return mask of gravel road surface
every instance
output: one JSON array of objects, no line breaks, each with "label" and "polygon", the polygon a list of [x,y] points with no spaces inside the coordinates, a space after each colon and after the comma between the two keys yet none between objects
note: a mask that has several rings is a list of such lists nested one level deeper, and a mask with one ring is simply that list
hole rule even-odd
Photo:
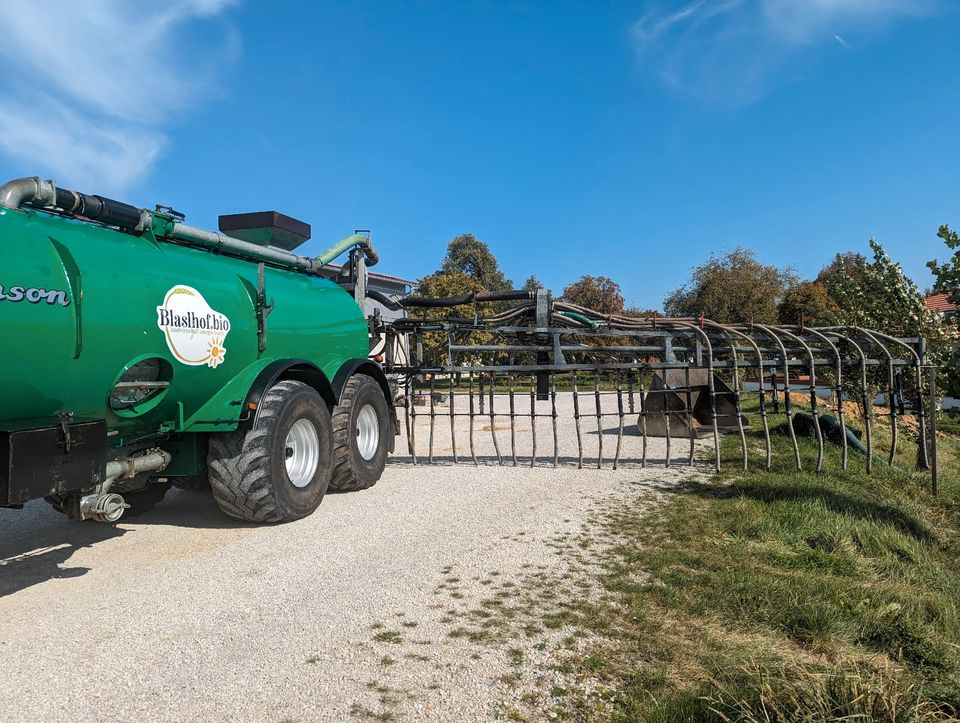
[{"label": "gravel road surface", "polygon": [[[489,720],[501,714],[503,701],[514,694],[502,678],[511,670],[502,650],[478,647],[449,635],[449,597],[470,599],[481,579],[520,580],[533,569],[547,573],[562,562],[550,540],[582,532],[590,509],[615,500],[656,500],[658,490],[691,472],[683,466],[579,470],[572,466],[497,466],[482,463],[493,451],[477,442],[481,465],[451,465],[444,451],[450,448],[449,426],[434,439],[440,466],[413,466],[409,457],[398,453],[375,488],[359,493],[328,495],[317,512],[307,519],[280,526],[252,526],[227,519],[206,494],[175,490],[151,514],[109,525],[68,521],[40,500],[19,511],[0,509],[0,654],[5,682],[0,688],[0,720],[347,720],[389,715],[402,720]],[[576,457],[575,429],[561,420],[560,436],[565,458]],[[663,441],[651,440],[649,459],[664,457]],[[596,463],[596,424],[593,435],[583,432]],[[605,437],[605,450],[614,449],[616,422]],[[625,438],[635,451],[640,439],[628,430]],[[427,419],[419,418],[416,435],[425,435]],[[683,445],[674,445],[676,461],[686,457]]]}]

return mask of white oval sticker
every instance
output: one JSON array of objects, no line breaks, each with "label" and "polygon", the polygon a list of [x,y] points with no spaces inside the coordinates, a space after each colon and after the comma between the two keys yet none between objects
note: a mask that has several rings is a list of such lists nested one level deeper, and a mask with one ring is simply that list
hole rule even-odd
[{"label": "white oval sticker", "polygon": [[223,361],[226,353],[224,342],[230,327],[229,319],[209,306],[200,292],[190,286],[176,285],[168,291],[161,306],[157,306],[158,326],[164,333],[168,347],[177,360],[186,365],[197,366],[206,365],[214,369]]}]

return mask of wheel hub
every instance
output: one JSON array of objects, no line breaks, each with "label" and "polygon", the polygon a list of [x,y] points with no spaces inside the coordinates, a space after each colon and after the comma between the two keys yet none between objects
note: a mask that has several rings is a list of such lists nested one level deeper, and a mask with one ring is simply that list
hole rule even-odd
[{"label": "wheel hub", "polygon": [[306,487],[313,479],[319,464],[320,450],[319,436],[315,427],[308,419],[299,419],[293,425],[288,432],[285,443],[285,466],[288,477],[294,486],[300,488]]},{"label": "wheel hub", "polygon": [[372,460],[376,454],[379,444],[379,421],[376,411],[372,405],[366,404],[360,410],[357,416],[356,431],[357,448],[360,455],[366,462]]}]

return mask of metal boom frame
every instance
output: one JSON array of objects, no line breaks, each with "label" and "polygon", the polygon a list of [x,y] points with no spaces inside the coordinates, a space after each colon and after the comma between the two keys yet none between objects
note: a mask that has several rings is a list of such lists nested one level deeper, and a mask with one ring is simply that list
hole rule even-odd
[{"label": "metal boom frame", "polygon": [[[817,446],[815,472],[824,469],[827,422],[839,429],[840,467],[848,469],[850,444],[862,446],[848,435],[841,400],[853,398],[864,409],[863,430],[867,473],[872,472],[876,450],[873,389],[883,393],[891,440],[883,461],[890,464],[896,460],[900,438],[899,423],[911,405],[917,424],[917,467],[927,470],[936,440],[927,438],[924,398],[936,392],[924,382],[923,340],[896,338],[882,332],[855,327],[817,327],[717,323],[707,319],[648,317],[601,313],[550,297],[548,292],[511,292],[436,299],[408,297],[397,304],[406,309],[471,309],[472,317],[402,318],[373,328],[385,340],[385,366],[403,392],[408,450],[413,463],[433,462],[436,425],[443,416],[448,418],[453,463],[460,463],[456,429],[457,418],[467,417],[471,463],[479,464],[474,443],[478,419],[488,422],[496,461],[559,464],[557,386],[572,391],[578,467],[585,464],[582,424],[587,417],[595,418],[598,438],[596,467],[634,462],[647,466],[647,436],[664,436],[667,449],[664,465],[672,464],[672,446],[678,433],[687,441],[687,463],[694,463],[698,438],[712,438],[714,469],[721,469],[721,432],[737,433],[743,470],[749,468],[748,417],[742,412],[745,374],[752,374],[764,440],[763,463],[767,470],[772,466],[771,416],[783,416],[797,471],[803,468],[796,428],[794,397],[805,396]],[[635,417],[641,442],[639,457],[624,456],[624,430]],[[532,445],[528,455],[517,455],[517,419],[531,419]],[[538,455],[537,420],[546,420],[552,426],[552,454]],[[612,417],[616,420],[616,443],[605,457],[603,423]],[[418,454],[418,417],[428,416],[427,455]],[[497,422],[509,419],[510,454],[502,454]],[[826,417],[824,390],[837,401],[834,421]],[[818,385],[818,379],[828,379],[829,388]],[[445,396],[448,409],[437,410]],[[428,409],[418,414],[419,401]],[[529,400],[529,412],[519,410]]]}]

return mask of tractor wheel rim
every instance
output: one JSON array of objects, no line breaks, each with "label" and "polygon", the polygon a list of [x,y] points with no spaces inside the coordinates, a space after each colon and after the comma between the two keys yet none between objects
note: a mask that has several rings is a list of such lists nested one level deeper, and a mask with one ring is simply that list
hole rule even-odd
[{"label": "tractor wheel rim", "polygon": [[379,421],[377,413],[372,405],[366,404],[361,409],[357,416],[356,431],[356,438],[358,451],[361,457],[366,461],[372,460],[376,454],[379,444]]},{"label": "tractor wheel rim", "polygon": [[299,419],[293,425],[287,435],[285,443],[285,461],[286,471],[291,483],[296,487],[303,488],[310,484],[314,477],[319,464],[320,450],[319,436],[315,427],[312,422],[306,419]]}]

